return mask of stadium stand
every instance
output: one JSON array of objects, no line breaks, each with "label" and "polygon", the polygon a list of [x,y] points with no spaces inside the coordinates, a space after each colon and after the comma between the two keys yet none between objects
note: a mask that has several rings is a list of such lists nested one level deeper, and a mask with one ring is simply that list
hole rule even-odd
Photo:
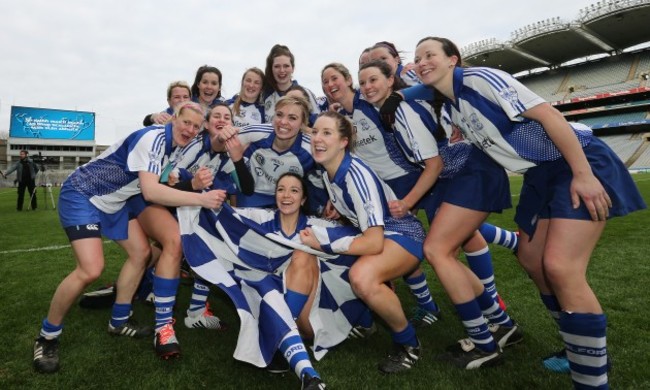
[{"label": "stadium stand", "polygon": [[648,146],[648,139],[646,138],[645,146],[645,150],[641,153],[629,167],[630,170],[635,171],[650,171],[650,148],[646,146]]},{"label": "stadium stand", "polygon": [[633,137],[637,134],[622,134],[624,135],[619,135],[601,136],[600,138],[612,148],[616,154],[620,157],[623,162],[626,162],[645,141],[640,137]]},{"label": "stadium stand", "polygon": [[640,121],[645,119],[647,115],[647,111],[639,111],[641,112],[618,113],[614,113],[606,115],[602,115],[597,117],[591,118],[584,118],[577,121],[584,124],[585,124],[593,128],[603,127],[603,125],[616,125],[627,122],[633,122]]},{"label": "stadium stand", "polygon": [[517,29],[511,33],[509,41],[500,41],[495,38],[484,39],[461,48],[464,60],[469,65],[499,68],[513,74],[525,85],[552,104],[571,121],[584,123],[592,127],[594,133],[608,143],[631,170],[650,170],[650,30],[647,26],[650,19],[650,0],[602,0],[580,10],[576,18],[569,21],[559,17],[539,21]]}]

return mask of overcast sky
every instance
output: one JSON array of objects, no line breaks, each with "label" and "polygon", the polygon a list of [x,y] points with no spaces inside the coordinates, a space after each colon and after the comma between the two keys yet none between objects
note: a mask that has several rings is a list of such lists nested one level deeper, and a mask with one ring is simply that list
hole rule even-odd
[{"label": "overcast sky", "polygon": [[537,21],[558,16],[568,21],[576,19],[580,9],[597,1],[572,0],[550,0],[450,1],[414,0],[399,2],[392,0],[353,1],[349,0],[302,1],[284,0],[226,2],[215,0],[116,0],[108,1],[86,0],[0,0],[0,131],[9,130],[9,118],[12,105],[96,112],[96,140],[98,144],[110,144],[140,128],[143,116],[166,108],[166,88],[170,81],[184,80],[191,84],[197,67],[206,64],[218,67],[224,75],[222,94],[229,97],[238,92],[243,71],[253,65],[264,69],[265,57],[275,43],[287,44],[296,58],[294,78],[320,96],[320,71],[325,64],[335,61],[344,63],[355,75],[359,53],[366,47],[380,40],[392,41],[411,61],[416,42],[426,35],[446,36],[462,46],[490,37],[506,42],[514,30]]}]

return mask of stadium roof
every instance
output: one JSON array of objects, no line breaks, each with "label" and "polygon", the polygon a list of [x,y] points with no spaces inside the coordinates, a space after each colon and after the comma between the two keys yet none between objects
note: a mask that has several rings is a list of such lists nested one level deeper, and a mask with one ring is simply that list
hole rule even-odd
[{"label": "stadium roof", "polygon": [[577,20],[565,21],[559,17],[543,20],[518,29],[512,33],[509,41],[501,42],[494,38],[483,40],[466,46],[461,49],[464,61],[469,65],[499,68],[510,73],[517,73],[537,68],[558,66],[569,61],[598,54],[619,53],[627,48],[650,41],[650,0],[610,0],[598,2],[581,10]]}]

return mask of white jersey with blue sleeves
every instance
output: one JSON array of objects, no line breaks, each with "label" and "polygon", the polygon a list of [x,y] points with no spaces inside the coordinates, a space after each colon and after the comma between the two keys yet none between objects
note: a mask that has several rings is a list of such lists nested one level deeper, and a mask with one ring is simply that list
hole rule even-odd
[{"label": "white jersey with blue sleeves", "polygon": [[404,155],[394,138],[385,133],[382,126],[378,110],[368,102],[361,98],[360,92],[356,90],[355,94],[352,113],[341,111],[350,118],[355,126],[356,138],[354,146],[354,154],[367,164],[384,180],[392,180],[420,170],[421,168],[409,162]]},{"label": "white jersey with blue sleeves", "polygon": [[[273,117],[275,114],[275,106],[278,100],[279,100],[287,93],[285,92],[274,91],[264,97],[264,110],[266,118],[265,122],[271,122]],[[303,87],[307,92],[309,96],[309,103],[311,107],[310,113],[314,115],[320,114],[320,106],[318,100],[312,91],[307,88],[303,86]],[[292,85],[299,85],[297,81],[293,80]]]},{"label": "white jersey with blue sleeves", "polygon": [[[496,69],[478,67],[474,68],[459,68],[454,69],[453,79],[455,102],[446,101],[445,107],[451,119],[452,125],[457,127],[468,140],[481,149],[506,169],[516,172],[524,172],[542,162],[556,160],[562,156],[540,123],[520,116],[522,113],[540,104],[545,103],[543,99],[531,91],[509,74]],[[583,148],[591,141],[592,133],[590,128],[581,124],[570,123]]]},{"label": "white jersey with blue sleeves", "polygon": [[398,107],[395,114],[395,136],[398,143],[407,158],[410,162],[422,165],[423,161],[438,156],[438,146],[433,134],[437,128],[437,124],[432,114],[432,107],[427,103],[423,101],[402,101]]},{"label": "white jersey with blue sleeves", "polygon": [[173,148],[172,143],[172,127],[169,123],[166,127],[153,126],[142,129],[135,132],[113,145],[93,160],[76,169],[67,179],[75,190],[88,197],[91,203],[100,210],[108,214],[112,214],[122,209],[126,200],[130,197],[141,193],[138,174],[141,171],[149,172],[160,176],[164,166],[177,160],[180,148]]}]

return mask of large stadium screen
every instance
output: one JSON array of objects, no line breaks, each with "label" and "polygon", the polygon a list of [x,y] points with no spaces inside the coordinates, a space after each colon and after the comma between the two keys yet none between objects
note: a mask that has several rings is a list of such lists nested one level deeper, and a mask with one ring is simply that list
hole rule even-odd
[{"label": "large stadium screen", "polygon": [[74,111],[16,106],[12,106],[11,110],[10,129],[10,137],[65,140],[76,140],[91,141],[95,139],[95,112]]}]

